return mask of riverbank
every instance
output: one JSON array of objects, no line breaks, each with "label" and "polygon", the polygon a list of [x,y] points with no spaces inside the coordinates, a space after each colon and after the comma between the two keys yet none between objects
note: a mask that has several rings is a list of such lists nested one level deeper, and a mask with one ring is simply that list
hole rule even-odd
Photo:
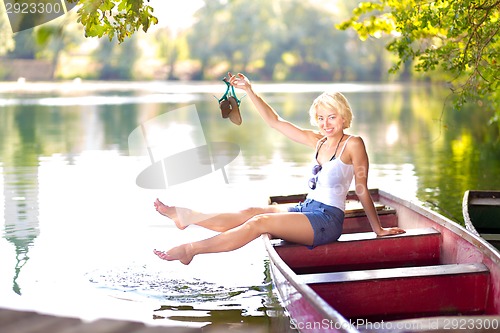
[{"label": "riverbank", "polygon": [[[4,333],[23,333],[27,332],[48,333],[68,332],[91,333],[110,333],[117,332],[156,333],[165,332],[167,329],[161,326],[153,326],[138,322],[109,319],[99,319],[92,321],[84,321],[78,318],[72,317],[63,317],[44,314],[32,311],[22,311],[0,308],[0,330]],[[198,328],[174,327],[168,326],[168,332],[177,333],[196,333],[203,331]]]}]

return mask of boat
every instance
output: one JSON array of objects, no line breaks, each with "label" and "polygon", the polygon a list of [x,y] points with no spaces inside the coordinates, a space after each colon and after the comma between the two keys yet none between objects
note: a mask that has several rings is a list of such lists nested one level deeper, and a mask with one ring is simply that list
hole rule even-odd
[{"label": "boat", "polygon": [[[469,332],[500,328],[500,253],[484,240],[453,221],[419,204],[377,189],[371,189],[370,193],[375,203],[383,227],[400,226],[407,233],[382,237],[378,237],[372,231],[355,193],[348,192],[343,232],[338,241],[313,248],[276,239],[267,234],[262,236],[268,255],[271,274],[280,299],[290,318],[290,327],[301,332],[408,332],[439,329],[459,330],[463,328]],[[306,195],[271,196],[270,203],[282,205],[292,204],[304,199]]]},{"label": "boat", "polygon": [[463,209],[463,215],[466,228],[474,234],[482,237],[496,248],[500,250],[500,191],[478,190],[469,190],[464,193],[462,209]]}]

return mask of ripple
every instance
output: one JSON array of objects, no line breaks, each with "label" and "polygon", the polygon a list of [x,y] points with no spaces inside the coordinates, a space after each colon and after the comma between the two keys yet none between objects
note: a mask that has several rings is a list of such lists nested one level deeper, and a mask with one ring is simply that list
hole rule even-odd
[{"label": "ripple", "polygon": [[207,281],[194,277],[185,277],[175,276],[176,272],[168,272],[155,270],[147,265],[142,266],[122,267],[107,269],[98,269],[86,274],[86,278],[97,288],[106,291],[111,294],[119,292],[128,294],[128,299],[132,299],[139,300],[144,298],[153,299],[160,301],[172,301],[180,304],[184,304],[206,302],[225,302],[237,299],[245,298],[265,293],[270,286],[266,284],[259,286],[227,286]]}]

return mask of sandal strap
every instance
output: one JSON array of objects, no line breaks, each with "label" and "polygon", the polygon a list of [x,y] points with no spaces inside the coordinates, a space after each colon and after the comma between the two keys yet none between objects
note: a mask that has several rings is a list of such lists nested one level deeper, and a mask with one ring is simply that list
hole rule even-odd
[{"label": "sandal strap", "polygon": [[[223,101],[223,100],[227,100],[229,92],[230,92],[230,87],[231,87],[225,76],[222,81],[226,83],[227,87],[226,91],[223,96],[219,99],[218,98],[219,103]],[[233,91],[234,93],[234,88]]]},{"label": "sandal strap", "polygon": [[[234,97],[239,107],[241,101],[242,100],[237,98],[234,88],[234,86],[231,86],[229,82],[225,76],[222,80],[222,81],[226,83],[227,87],[226,91],[223,96],[219,99],[218,98],[219,103],[223,101],[229,99],[227,98],[231,96]],[[245,97],[246,95],[242,96]]]}]

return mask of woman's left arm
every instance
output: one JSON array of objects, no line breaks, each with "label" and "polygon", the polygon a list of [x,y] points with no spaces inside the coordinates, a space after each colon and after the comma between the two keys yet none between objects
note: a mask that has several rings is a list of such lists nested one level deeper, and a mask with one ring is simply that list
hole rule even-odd
[{"label": "woman's left arm", "polygon": [[382,227],[373,201],[369,192],[367,184],[369,165],[368,157],[363,140],[359,137],[353,137],[349,142],[349,150],[354,171],[355,187],[355,191],[362,205],[369,220],[372,230],[379,236],[398,234],[406,232],[402,229],[397,227],[391,228],[384,228]]}]

